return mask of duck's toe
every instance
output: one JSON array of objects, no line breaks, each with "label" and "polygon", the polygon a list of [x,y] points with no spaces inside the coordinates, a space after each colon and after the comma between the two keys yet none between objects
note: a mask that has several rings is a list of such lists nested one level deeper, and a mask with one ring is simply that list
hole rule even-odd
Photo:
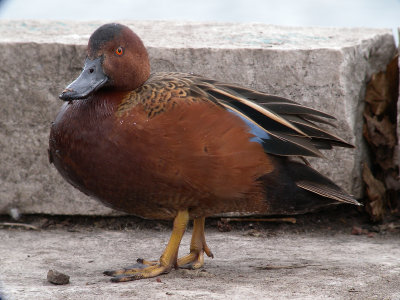
[{"label": "duck's toe", "polygon": [[193,252],[179,259],[178,258],[178,263],[177,263],[179,268],[188,269],[198,269],[204,266],[204,252],[202,251],[198,253]]},{"label": "duck's toe", "polygon": [[125,268],[113,270],[107,270],[103,272],[104,275],[111,276],[116,277],[114,276],[126,275],[130,275],[135,273],[147,267],[156,265],[160,262],[158,261],[153,261],[145,260],[141,258],[138,258],[136,263],[132,265]]},{"label": "duck's toe", "polygon": [[155,277],[162,274],[167,273],[171,270],[171,266],[166,266],[159,263],[155,265],[147,266],[143,268],[135,268],[127,270],[125,270],[122,274],[120,273],[115,273],[112,275],[111,282],[124,282],[142,279]]}]

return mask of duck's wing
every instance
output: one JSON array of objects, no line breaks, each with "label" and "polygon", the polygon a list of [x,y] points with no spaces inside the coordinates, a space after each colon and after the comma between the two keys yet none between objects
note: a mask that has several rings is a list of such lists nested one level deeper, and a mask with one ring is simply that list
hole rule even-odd
[{"label": "duck's wing", "polygon": [[311,108],[306,107],[286,98],[270,95],[249,89],[230,84],[222,83],[214,80],[210,80],[192,75],[191,79],[196,87],[201,89],[208,94],[208,96],[221,105],[244,120],[255,137],[254,140],[259,142],[263,145],[265,152],[272,154],[286,156],[322,156],[320,149],[330,149],[334,146],[338,146],[352,148],[353,146],[334,134],[318,126],[315,122],[323,123],[334,126],[330,121],[335,120],[333,116]]},{"label": "duck's wing", "polygon": [[[212,80],[200,79],[196,85],[205,91],[217,102],[233,113],[239,116],[248,126],[254,136],[253,140],[262,144],[265,152],[281,156],[322,156],[318,149],[330,149],[334,146],[353,148],[353,146],[334,134],[320,127],[313,122],[323,123],[334,126],[331,122],[334,117],[320,111],[306,107],[286,98],[266,94],[234,85],[222,83]],[[293,181],[297,187],[301,189],[305,197],[305,206],[309,205],[310,201],[305,191],[311,192],[318,197],[327,198],[340,202],[360,205],[359,202],[326,177],[320,174],[307,165],[276,157],[275,163],[287,166],[283,172],[288,176],[287,182]],[[265,174],[264,185],[275,181],[270,179],[275,174]],[[296,207],[298,200],[291,199],[286,202]],[[283,186],[281,182],[276,186]],[[282,202],[279,202],[278,206],[282,206]]]}]

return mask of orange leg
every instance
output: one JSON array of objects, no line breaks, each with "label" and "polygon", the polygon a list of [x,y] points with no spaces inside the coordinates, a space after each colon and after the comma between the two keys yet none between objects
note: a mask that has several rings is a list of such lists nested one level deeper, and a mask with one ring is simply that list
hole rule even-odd
[{"label": "orange leg", "polygon": [[190,247],[190,253],[187,255],[178,259],[177,265],[184,268],[197,269],[204,265],[204,252],[208,256],[213,258],[213,255],[206,243],[204,231],[205,219],[204,217],[200,218],[194,219],[193,224],[193,230]]},{"label": "orange leg", "polygon": [[187,225],[189,218],[189,214],[187,210],[183,211],[179,211],[174,220],[173,229],[169,242],[160,258],[160,260],[156,262],[151,262],[142,260],[138,260],[142,267],[127,269],[123,269],[112,271],[105,271],[104,275],[114,276],[110,281],[117,282],[122,282],[154,277],[164,273],[168,273],[172,268],[177,265],[177,258],[179,246]]},{"label": "orange leg", "polygon": [[[177,267],[183,268],[194,269],[198,269],[204,265],[204,252],[208,256],[213,258],[213,255],[206,243],[205,239],[204,228],[205,222],[205,218],[198,218],[193,221],[193,230],[190,247],[190,253],[187,255],[178,259],[177,263]],[[137,263],[149,266],[157,264],[157,261],[149,261],[141,259],[137,259]]]}]

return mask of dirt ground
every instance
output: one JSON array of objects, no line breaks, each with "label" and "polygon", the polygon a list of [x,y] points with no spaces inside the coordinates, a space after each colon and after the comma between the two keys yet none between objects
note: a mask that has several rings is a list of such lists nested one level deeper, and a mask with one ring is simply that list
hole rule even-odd
[{"label": "dirt ground", "polygon": [[[222,225],[217,218],[209,221],[206,230],[207,241],[214,254],[214,259],[206,258],[204,269],[198,270],[172,270],[169,274],[150,279],[124,283],[112,283],[101,273],[105,270],[127,266],[135,262],[138,257],[153,259],[158,257],[169,238],[170,228],[168,223],[142,220],[130,217],[116,218],[91,218],[32,216],[25,217],[22,221],[40,230],[31,230],[25,227],[9,225],[6,217],[0,218],[0,293],[0,299],[177,299],[400,299],[400,242],[399,223],[393,222],[383,225],[366,223],[354,210],[345,214],[341,211],[325,212],[296,218],[296,224],[281,222],[276,223],[262,222],[232,222]],[[54,285],[45,280],[49,269],[57,270],[70,276],[70,283],[66,285]],[[191,227],[182,241],[180,253],[185,255],[189,248]]]}]

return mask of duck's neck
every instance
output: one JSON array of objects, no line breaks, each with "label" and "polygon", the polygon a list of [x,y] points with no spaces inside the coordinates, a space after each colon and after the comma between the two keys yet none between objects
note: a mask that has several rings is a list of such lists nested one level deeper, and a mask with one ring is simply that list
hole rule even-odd
[{"label": "duck's neck", "polygon": [[101,119],[108,118],[115,113],[121,101],[126,95],[129,92],[124,92],[113,90],[103,89],[92,94],[89,98],[82,100],[77,100],[73,101],[71,109],[77,114],[83,116],[80,120],[84,119],[88,122],[97,122]]},{"label": "duck's neck", "polygon": [[121,101],[130,91],[122,91],[114,89],[103,89],[99,91],[98,91],[91,97],[88,100],[93,102],[94,105],[101,105],[101,106],[105,105],[111,107],[116,107]]}]

